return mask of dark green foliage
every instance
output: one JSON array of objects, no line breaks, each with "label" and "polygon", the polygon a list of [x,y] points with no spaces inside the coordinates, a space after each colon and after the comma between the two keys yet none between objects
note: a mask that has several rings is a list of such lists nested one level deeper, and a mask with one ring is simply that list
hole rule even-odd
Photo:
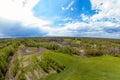
[{"label": "dark green foliage", "polygon": [[103,52],[100,51],[95,49],[87,49],[86,51],[86,55],[89,56],[99,56],[103,55]]},{"label": "dark green foliage", "polygon": [[10,39],[6,40],[0,40],[0,49],[1,49],[8,46],[12,43],[12,40],[8,40]]},{"label": "dark green foliage", "polygon": [[31,47],[39,47],[37,48],[42,47],[53,50],[57,50],[59,47],[60,46],[55,43],[51,42],[36,42],[33,40],[25,40],[24,43],[26,46]]},{"label": "dark green foliage", "polygon": [[42,45],[44,46],[42,47],[48,48],[46,49],[57,50],[59,47],[60,46],[54,43],[46,43]]},{"label": "dark green foliage", "polygon": [[40,44],[40,47],[42,47],[52,50],[57,50],[59,47],[60,46],[54,43],[53,43],[44,42]]},{"label": "dark green foliage", "polygon": [[74,54],[78,54],[79,52],[75,49],[73,47],[67,46],[63,46],[59,48],[58,51],[64,53],[72,55]]},{"label": "dark green foliage", "polygon": [[2,72],[0,70],[0,80],[4,80],[4,76]]},{"label": "dark green foliage", "polygon": [[13,76],[16,76],[16,74],[19,68],[19,61],[17,59],[14,63],[14,66],[12,70]]},{"label": "dark green foliage", "polygon": [[[120,54],[120,40],[118,39],[119,40],[115,39],[117,40],[113,39],[107,39],[91,38],[29,38],[31,39],[26,39],[22,42],[24,42],[26,46],[31,47],[43,47],[48,49],[53,50],[64,53],[72,55],[72,54],[79,55],[81,53],[79,49],[84,49],[86,53],[87,55],[87,53],[92,56],[92,55],[97,56],[104,55],[108,54],[107,55],[119,56]],[[76,51],[75,48],[72,47],[76,47],[77,49]],[[58,45],[60,44],[63,46]],[[92,52],[94,53],[91,53]]]},{"label": "dark green foliage", "polygon": [[1,60],[0,63],[0,71],[1,71],[4,76],[6,72],[7,63],[5,61]]},{"label": "dark green foliage", "polygon": [[24,74],[24,73],[21,72],[21,73],[18,78],[18,80],[26,80],[26,78]]},{"label": "dark green foliage", "polygon": [[44,58],[39,64],[44,71],[48,73],[50,72],[48,71],[49,69],[49,63],[47,59],[48,58]]}]

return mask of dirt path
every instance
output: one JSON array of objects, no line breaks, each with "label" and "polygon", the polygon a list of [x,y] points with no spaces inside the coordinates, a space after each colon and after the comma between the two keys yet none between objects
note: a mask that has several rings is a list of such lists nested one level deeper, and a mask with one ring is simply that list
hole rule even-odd
[{"label": "dirt path", "polygon": [[[8,65],[7,70],[5,77],[5,80],[17,80],[15,78],[17,75],[18,74],[14,75],[13,76],[13,71],[14,65],[16,61],[16,60],[20,60],[21,58],[21,54],[19,52],[19,48],[18,46],[18,51],[14,53],[14,55],[9,57],[8,61]],[[19,72],[18,70],[17,74]]]},{"label": "dirt path", "polygon": [[12,71],[12,69],[14,65],[13,66],[14,62],[14,59],[15,55],[11,56],[10,57],[8,65],[7,70],[5,77],[5,80],[13,80]]}]

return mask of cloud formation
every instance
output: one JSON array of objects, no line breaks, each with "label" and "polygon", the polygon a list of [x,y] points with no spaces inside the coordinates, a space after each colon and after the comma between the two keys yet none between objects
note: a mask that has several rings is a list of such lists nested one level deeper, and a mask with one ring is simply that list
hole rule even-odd
[{"label": "cloud formation", "polygon": [[[72,19],[72,17],[61,18],[60,16],[54,16],[59,18],[52,20],[48,19],[50,20],[45,19],[35,16],[33,9],[41,0],[0,0],[0,22],[3,21],[9,22],[12,23],[19,23],[19,25],[13,26],[13,25],[6,27],[3,26],[3,24],[0,24],[0,29],[1,27],[0,33],[0,37],[4,37],[5,35],[7,38],[11,32],[9,30],[14,29],[19,29],[25,33],[20,35],[23,36],[29,36],[26,34],[34,34],[35,31],[36,33],[35,35],[40,35],[37,33],[42,32],[40,36],[65,36],[90,37],[101,37],[116,38],[120,38],[120,14],[119,16],[120,11],[119,6],[120,8],[120,1],[118,0],[90,0],[91,4],[91,10],[95,10],[96,11],[94,15],[87,15],[83,13],[79,14],[79,18],[81,18],[81,20],[78,20]],[[66,6],[68,7],[62,7],[62,10],[68,10],[72,11],[75,9],[71,7],[74,5],[75,1],[76,0],[71,0],[71,2]],[[58,19],[63,19],[64,23],[58,23],[59,25],[53,25],[53,23]],[[9,33],[5,33],[3,29],[4,29],[8,30]],[[33,33],[27,32],[28,30],[32,32],[32,30],[34,31]],[[14,33],[11,34],[18,34],[16,36],[20,34]],[[61,28],[60,24],[61,25],[63,26]],[[84,9],[83,10],[84,12]],[[67,21],[64,21],[65,20]],[[27,35],[24,35],[25,34]]]},{"label": "cloud formation", "polygon": [[75,1],[74,0],[72,1],[68,4],[66,8],[62,7],[62,10],[70,10],[68,9],[73,10],[72,5],[73,5]]},{"label": "cloud formation", "polygon": [[[69,23],[65,24],[65,26],[59,29],[54,30],[53,28],[52,31],[53,29],[52,33],[47,34],[49,35],[59,35],[64,34],[62,35],[67,36],[69,33],[69,35],[74,36],[82,36],[87,37],[85,36],[92,37],[100,37],[115,38],[120,38],[120,14],[119,16],[120,11],[119,6],[120,8],[120,1],[118,0],[91,0],[92,8],[94,10],[96,10],[96,14],[92,16],[90,16],[82,14],[81,15],[83,21],[78,21],[74,23]],[[55,33],[57,34],[54,34]],[[67,32],[67,35],[66,34]]]},{"label": "cloud formation", "polygon": [[30,26],[28,25],[33,26],[38,26],[40,27],[50,23],[50,21],[38,18],[34,16],[34,13],[32,9],[33,9],[35,5],[40,1],[38,0],[0,0],[0,19],[4,19],[16,22],[21,22],[21,24],[25,26]]}]

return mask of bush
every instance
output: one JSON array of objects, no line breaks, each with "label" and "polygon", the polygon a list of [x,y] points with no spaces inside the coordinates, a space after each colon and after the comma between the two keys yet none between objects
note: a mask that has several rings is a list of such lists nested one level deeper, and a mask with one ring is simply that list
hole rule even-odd
[{"label": "bush", "polygon": [[22,73],[21,73],[18,78],[18,80],[26,80],[26,78],[24,74]]},{"label": "bush", "polygon": [[4,80],[4,76],[2,72],[1,71],[0,69],[0,80]]},{"label": "bush", "polygon": [[47,43],[42,46],[48,49],[55,50],[57,50],[59,47],[60,46],[54,43]]},{"label": "bush", "polygon": [[101,50],[91,49],[86,49],[85,51],[87,56],[99,56],[103,55],[103,52]]},{"label": "bush", "polygon": [[58,51],[64,53],[72,55],[74,54],[78,54],[79,52],[75,49],[69,46],[63,46],[59,48]]},{"label": "bush", "polygon": [[17,59],[14,64],[14,67],[12,69],[13,76],[16,76],[19,66],[19,63]]},{"label": "bush", "polygon": [[6,62],[2,60],[1,62],[0,60],[0,70],[3,74],[4,76],[7,69],[6,66],[7,68],[7,63]]},{"label": "bush", "polygon": [[55,43],[42,42],[38,42],[30,41],[32,42],[28,41],[29,42],[26,41],[24,42],[25,46],[32,47],[38,47],[36,48],[42,47],[53,50],[57,50],[59,47],[60,46]]},{"label": "bush", "polygon": [[44,58],[39,64],[44,71],[48,73],[49,73],[49,64],[48,66],[49,63],[47,58]]}]

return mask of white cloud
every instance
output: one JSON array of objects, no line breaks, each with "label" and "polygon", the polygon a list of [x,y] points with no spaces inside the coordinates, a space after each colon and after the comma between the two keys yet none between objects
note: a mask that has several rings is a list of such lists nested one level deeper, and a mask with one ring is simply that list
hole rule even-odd
[{"label": "white cloud", "polygon": [[74,5],[74,0],[70,2],[67,6],[68,7],[63,7],[62,5],[61,9],[64,11],[65,10],[69,10],[73,11],[74,9],[72,7],[73,3]]},{"label": "white cloud", "polygon": [[85,21],[89,21],[89,17],[83,14],[81,14],[82,20]]},{"label": "white cloud", "polygon": [[[0,17],[1,19],[5,19],[15,21],[21,22],[22,24],[26,26],[31,25],[29,26],[37,27],[48,33],[46,36],[82,36],[80,35],[88,36],[92,36],[111,37],[115,37],[120,38],[120,32],[114,33],[108,33],[103,31],[104,28],[119,28],[120,26],[120,14],[119,16],[120,10],[120,0],[91,0],[92,8],[92,9],[97,11],[99,13],[90,17],[86,15],[83,14],[81,15],[83,22],[68,23],[66,24],[62,27],[61,28],[59,27],[54,28],[49,26],[48,24],[51,24],[51,21],[46,20],[38,18],[34,16],[34,12],[32,10],[34,7],[39,1],[40,0],[0,0]],[[66,10],[70,9],[73,10],[71,6],[75,3],[74,2],[73,0],[65,9],[65,7],[61,7],[62,10]],[[70,19],[66,18],[68,19],[64,19],[65,21]],[[0,34],[0,36],[5,36],[2,34]],[[108,21],[105,20],[107,19]]]},{"label": "white cloud", "polygon": [[37,3],[40,1],[38,0],[0,0],[0,18],[3,19],[9,20],[12,21],[21,22],[22,24],[22,25],[26,26],[30,25],[31,26],[39,26],[41,28],[42,28],[41,26],[43,26],[47,24],[50,24],[51,22],[46,20],[40,19],[34,16],[34,12],[32,10]]},{"label": "white cloud", "polygon": [[3,34],[0,33],[0,38],[3,38]]},{"label": "white cloud", "polygon": [[108,28],[106,29],[112,29],[110,28],[116,29],[120,29],[120,14],[119,16],[120,11],[119,6],[120,8],[120,1],[118,0],[99,0],[101,1],[95,0],[91,0],[92,5],[92,9],[95,10],[99,11],[97,12],[99,13],[92,16],[91,17],[86,15],[82,14],[81,15],[83,22],[67,23],[64,27],[56,29],[51,29],[53,30],[49,33],[47,34],[50,35],[59,35],[59,36],[70,34],[68,35],[75,36],[81,36],[81,35],[85,37],[85,36],[88,37],[86,36],[91,37],[89,36],[94,37],[99,37],[114,38],[120,38],[120,32],[109,33],[104,30],[104,29]]},{"label": "white cloud", "polygon": [[106,18],[110,19],[113,18],[120,22],[120,17],[119,12],[120,14],[120,8],[119,10],[120,6],[120,0],[91,0],[92,5],[92,9],[94,10],[98,10],[99,12],[99,13],[91,17],[92,20],[94,21],[98,20],[102,20]]},{"label": "white cloud", "polygon": [[[110,33],[109,33],[103,30],[107,28],[108,29],[112,29],[110,28],[116,29],[120,29],[120,14],[119,16],[120,10],[120,0],[91,0],[92,8],[92,9],[97,11],[98,13],[92,16],[91,17],[86,15],[82,14],[81,15],[83,22],[81,22],[69,23],[64,26],[64,31],[68,30],[68,32],[73,32],[74,36],[77,35],[81,35],[81,34],[86,36],[101,37],[106,37],[111,38],[109,37],[113,38],[112,37],[116,38],[120,38],[120,32]],[[73,31],[80,31],[76,33],[76,32]],[[86,30],[88,31],[85,31]]]},{"label": "white cloud", "polygon": [[71,7],[70,10],[73,11],[75,9]]},{"label": "white cloud", "polygon": [[0,38],[11,38],[11,36],[3,35],[5,34],[0,33]]},{"label": "white cloud", "polygon": [[70,9],[73,4],[74,4],[74,0],[70,2],[70,3],[66,8],[66,10]]},{"label": "white cloud", "polygon": [[[79,22],[75,22],[77,23],[67,23],[64,27],[60,28],[48,28],[46,29],[50,32],[46,35],[44,36],[75,36],[90,37],[98,37],[113,38],[120,38],[120,32],[110,33],[109,33],[105,31],[104,32],[104,28],[108,28],[108,29],[113,27],[113,25],[109,25],[109,22],[103,23],[99,22],[91,23]],[[118,28],[117,26],[116,28]]]},{"label": "white cloud", "polygon": [[65,9],[66,8],[62,6],[61,8],[64,12]]}]

